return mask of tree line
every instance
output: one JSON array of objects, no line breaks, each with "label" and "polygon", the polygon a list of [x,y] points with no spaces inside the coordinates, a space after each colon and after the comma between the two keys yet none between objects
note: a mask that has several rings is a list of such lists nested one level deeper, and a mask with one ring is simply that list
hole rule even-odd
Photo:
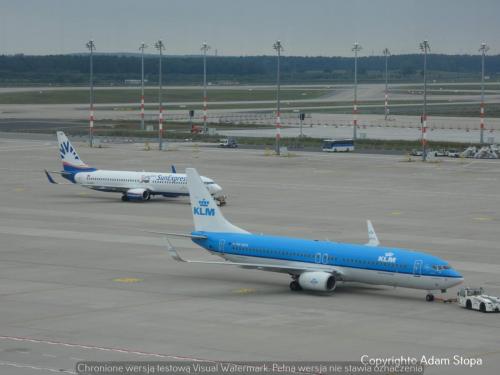
[{"label": "tree line", "polygon": [[[18,54],[18,55],[0,55],[0,84],[52,84],[56,85],[73,84],[78,85],[88,83],[90,66],[88,54],[55,55],[37,56]],[[207,61],[208,81],[215,83],[273,83],[276,77],[276,56],[208,56]],[[318,57],[282,56],[281,61],[282,82],[286,83],[317,82],[351,82],[354,72],[353,57]],[[140,55],[114,54],[94,54],[94,77],[96,84],[125,84],[125,80],[140,80]],[[429,78],[443,80],[475,80],[480,79],[481,55],[454,55],[430,54],[428,60]],[[162,62],[165,84],[188,84],[199,83],[202,79],[202,56],[166,56]],[[423,62],[423,56],[419,54],[389,56],[389,68],[391,80],[402,81],[416,81],[421,79]],[[384,80],[385,56],[367,56],[358,58],[358,77],[361,82],[380,81]],[[157,82],[158,77],[159,58],[155,55],[145,55],[145,76],[149,83]],[[500,54],[485,58],[486,73],[493,80],[500,78]]]}]

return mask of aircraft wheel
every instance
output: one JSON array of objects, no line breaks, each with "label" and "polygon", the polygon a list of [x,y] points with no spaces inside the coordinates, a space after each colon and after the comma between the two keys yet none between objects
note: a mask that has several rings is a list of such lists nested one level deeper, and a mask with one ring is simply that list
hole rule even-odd
[{"label": "aircraft wheel", "polygon": [[302,290],[302,289],[298,281],[295,280],[291,282],[289,286],[292,291],[298,291]]},{"label": "aircraft wheel", "polygon": [[123,194],[121,198],[121,200],[125,202],[129,200],[127,196],[125,195],[127,194]]},{"label": "aircraft wheel", "polygon": [[429,294],[426,295],[426,300],[427,302],[431,302],[434,301],[434,295],[429,293]]}]

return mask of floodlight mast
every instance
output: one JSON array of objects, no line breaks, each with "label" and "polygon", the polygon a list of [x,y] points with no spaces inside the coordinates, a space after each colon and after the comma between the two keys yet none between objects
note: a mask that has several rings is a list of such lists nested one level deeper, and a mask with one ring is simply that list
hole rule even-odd
[{"label": "floodlight mast", "polygon": [[158,128],[159,148],[160,152],[163,148],[163,116],[162,93],[162,70],[163,50],[166,48],[162,40],[158,40],[155,44],[155,48],[159,50],[159,90],[158,94],[159,108],[159,124]]},{"label": "floodlight mast", "polygon": [[387,120],[389,115],[388,96],[388,61],[389,57],[391,54],[388,48],[383,49],[383,54],[385,57],[385,91],[384,110],[385,120]]},{"label": "floodlight mast", "polygon": [[280,155],[280,143],[281,135],[280,102],[280,62],[281,52],[283,51],[283,47],[280,40],[278,40],[273,44],[273,48],[277,51],[277,77],[276,100],[277,104],[276,115],[276,133],[275,150],[277,155]]},{"label": "floodlight mast", "polygon": [[427,152],[426,148],[427,144],[427,55],[430,50],[430,46],[427,40],[420,43],[420,48],[424,55],[424,64],[423,75],[424,83],[423,106],[423,112],[421,122],[421,131],[422,153],[422,161],[426,161],[427,157]]},{"label": "floodlight mast", "polygon": [[93,148],[93,139],[94,117],[94,94],[93,71],[93,53],[95,49],[95,45],[94,40],[91,40],[86,43],[86,47],[90,50],[90,80],[89,84],[90,88],[90,105],[89,128],[89,146]]},{"label": "floodlight mast", "polygon": [[141,126],[141,130],[145,130],[144,117],[144,103],[145,105],[144,98],[144,51],[148,46],[143,42],[142,42],[139,48],[141,51],[141,101],[140,106]]},{"label": "floodlight mast", "polygon": [[485,54],[488,52],[489,48],[483,41],[479,50],[482,56],[481,61],[481,92],[480,115],[480,143],[483,144],[484,142],[484,132],[485,128],[484,119],[485,114],[484,105],[484,90],[485,68]]},{"label": "floodlight mast", "polygon": [[353,47],[352,50],[354,53],[354,90],[353,113],[353,140],[357,140],[357,124],[358,126],[357,117],[357,80],[357,66],[358,52],[362,50],[362,48],[359,44],[358,42],[355,42]]},{"label": "floodlight mast", "polygon": [[202,52],[203,50],[203,134],[207,134],[208,132],[207,121],[207,81],[206,77],[207,73],[206,64],[206,58],[207,52],[211,47],[205,42],[203,42],[201,49]]}]

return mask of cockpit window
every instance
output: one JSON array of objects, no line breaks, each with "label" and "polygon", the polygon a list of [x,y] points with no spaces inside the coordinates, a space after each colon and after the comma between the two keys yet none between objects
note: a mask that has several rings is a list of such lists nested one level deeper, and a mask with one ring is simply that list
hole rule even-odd
[{"label": "cockpit window", "polygon": [[433,265],[432,267],[433,269],[438,271],[447,270],[451,269],[452,268],[448,265]]},{"label": "cockpit window", "polygon": [[212,185],[216,183],[212,181],[208,181],[204,183],[206,184],[204,185]]}]

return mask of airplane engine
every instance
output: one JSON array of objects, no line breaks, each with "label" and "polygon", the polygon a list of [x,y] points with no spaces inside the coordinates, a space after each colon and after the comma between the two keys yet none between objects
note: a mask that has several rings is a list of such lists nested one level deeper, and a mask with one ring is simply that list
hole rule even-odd
[{"label": "airplane engine", "polygon": [[301,274],[298,279],[298,282],[302,289],[307,290],[319,291],[330,292],[334,290],[336,286],[336,281],[335,276],[330,273],[319,271],[315,272],[305,272]]},{"label": "airplane engine", "polygon": [[125,193],[127,200],[136,200],[140,201],[149,200],[150,198],[150,191],[146,189],[143,189],[138,188],[134,189],[130,189]]}]

